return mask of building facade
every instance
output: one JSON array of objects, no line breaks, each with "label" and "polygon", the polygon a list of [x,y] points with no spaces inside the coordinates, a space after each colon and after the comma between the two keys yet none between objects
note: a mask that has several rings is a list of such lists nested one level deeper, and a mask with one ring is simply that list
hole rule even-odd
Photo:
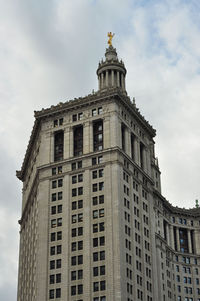
[{"label": "building facade", "polygon": [[123,62],[118,60],[116,51],[111,44],[105,54],[105,60],[100,61],[97,72],[99,86],[98,91],[87,96],[63,103],[35,112],[35,121],[21,170],[17,172],[17,177],[23,182],[22,205],[22,215],[20,221],[20,240],[18,290],[17,301],[42,301],[51,300],[74,301],[133,301],[137,300],[154,301],[168,300],[187,301],[200,301],[200,209],[196,208],[188,210],[174,207],[161,195],[160,171],[154,149],[154,139],[156,132],[140,113],[134,102],[127,95],[125,84],[126,70]]}]

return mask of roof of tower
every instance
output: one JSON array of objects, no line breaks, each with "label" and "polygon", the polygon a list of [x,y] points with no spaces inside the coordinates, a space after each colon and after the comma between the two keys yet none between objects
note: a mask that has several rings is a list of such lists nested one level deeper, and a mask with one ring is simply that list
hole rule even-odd
[{"label": "roof of tower", "polygon": [[98,75],[103,71],[105,71],[109,69],[118,70],[126,74],[126,69],[122,60],[119,61],[117,54],[116,48],[115,48],[111,45],[107,48],[106,49],[105,56],[105,60],[102,59],[99,63],[99,65],[97,71],[97,75]]}]

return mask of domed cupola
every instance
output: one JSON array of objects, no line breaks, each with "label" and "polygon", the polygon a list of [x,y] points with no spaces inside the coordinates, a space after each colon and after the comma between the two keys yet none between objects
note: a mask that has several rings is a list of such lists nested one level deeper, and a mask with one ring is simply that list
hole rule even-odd
[{"label": "domed cupola", "polygon": [[109,88],[113,88],[118,87],[122,89],[123,93],[125,93],[126,95],[125,82],[126,70],[123,62],[118,60],[116,49],[112,47],[112,37],[115,36],[110,33],[108,33],[109,40],[108,42],[109,46],[106,50],[105,57],[105,61],[102,60],[99,64],[97,71],[97,72],[99,87],[100,92]]}]

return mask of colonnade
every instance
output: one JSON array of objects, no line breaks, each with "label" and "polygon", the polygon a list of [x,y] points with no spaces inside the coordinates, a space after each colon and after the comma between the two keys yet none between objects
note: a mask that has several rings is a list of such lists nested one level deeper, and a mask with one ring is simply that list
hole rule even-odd
[{"label": "colonnade", "polygon": [[188,253],[200,254],[200,243],[199,245],[200,239],[200,231],[182,227],[174,226],[166,222],[166,239],[167,243],[172,249],[176,249],[176,251],[181,252],[180,234],[180,230],[188,231],[187,232],[187,245]]},{"label": "colonnade", "polygon": [[124,92],[125,90],[125,77],[124,73],[117,70],[107,70],[105,71],[100,73],[98,77],[98,80],[99,90],[110,87],[121,87]]}]

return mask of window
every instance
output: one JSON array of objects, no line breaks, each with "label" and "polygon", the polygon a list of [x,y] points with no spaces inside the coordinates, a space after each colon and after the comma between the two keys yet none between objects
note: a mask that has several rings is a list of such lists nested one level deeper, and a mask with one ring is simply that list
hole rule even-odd
[{"label": "window", "polygon": [[63,160],[64,141],[64,135],[63,131],[59,131],[54,134],[54,161],[58,161]]},{"label": "window", "polygon": [[61,298],[61,288],[57,288],[56,291],[56,298]]},{"label": "window", "polygon": [[144,156],[145,148],[144,144],[140,142],[140,165],[143,170],[144,168]]},{"label": "window", "polygon": [[74,156],[79,156],[83,154],[83,126],[81,125],[82,126],[78,126],[74,128]]},{"label": "window", "polygon": [[49,280],[49,284],[54,284],[55,282],[55,275],[50,275]]},{"label": "window", "polygon": [[93,210],[93,219],[100,217],[98,218],[104,217],[104,208],[97,210]]},{"label": "window", "polygon": [[94,151],[98,151],[103,149],[103,122],[101,119],[100,121],[94,122],[93,127],[93,145]]},{"label": "window", "polygon": [[92,160],[92,165],[94,165],[101,164],[103,161],[103,156],[99,156],[97,157],[93,157]]},{"label": "window", "polygon": [[62,192],[58,192],[58,200],[62,200]]},{"label": "window", "polygon": [[132,160],[134,160],[135,154],[134,155],[134,150],[135,138],[133,134],[131,134],[131,156]]},{"label": "window", "polygon": [[121,126],[121,138],[122,150],[125,151],[125,126],[123,123]]},{"label": "window", "polygon": [[49,291],[49,299],[54,299],[54,290],[53,289]]}]

